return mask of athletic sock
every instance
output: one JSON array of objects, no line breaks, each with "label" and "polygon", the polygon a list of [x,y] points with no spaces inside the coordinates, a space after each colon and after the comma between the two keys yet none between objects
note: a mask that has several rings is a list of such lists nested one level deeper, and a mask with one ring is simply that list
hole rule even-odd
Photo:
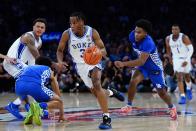
[{"label": "athletic sock", "polygon": [[20,98],[17,98],[14,102],[13,100],[13,104],[17,105],[21,105],[22,102],[21,102]]}]

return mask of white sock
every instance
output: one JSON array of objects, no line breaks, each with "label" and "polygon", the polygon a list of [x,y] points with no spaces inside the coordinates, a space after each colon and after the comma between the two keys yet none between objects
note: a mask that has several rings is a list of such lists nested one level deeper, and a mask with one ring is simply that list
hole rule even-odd
[{"label": "white sock", "polygon": [[13,104],[17,105],[21,105],[22,102],[21,102],[20,98],[17,98],[14,102],[13,100]]},{"label": "white sock", "polygon": [[112,96],[113,94],[113,93],[110,89],[106,89],[109,91],[109,96]]},{"label": "white sock", "polygon": [[187,89],[190,90],[191,90],[191,84],[192,86],[191,80],[190,82],[186,82]]},{"label": "white sock", "polygon": [[107,116],[110,117],[109,113],[103,113],[103,116]]},{"label": "white sock", "polygon": [[183,93],[179,96],[184,97],[185,97],[185,94]]}]

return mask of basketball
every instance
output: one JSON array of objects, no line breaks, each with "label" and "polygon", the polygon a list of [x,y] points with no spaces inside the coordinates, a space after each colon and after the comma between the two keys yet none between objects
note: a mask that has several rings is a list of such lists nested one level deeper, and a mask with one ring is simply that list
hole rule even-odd
[{"label": "basketball", "polygon": [[83,58],[86,64],[91,65],[95,65],[99,63],[102,58],[102,54],[100,50],[100,49],[95,46],[93,46],[88,48],[87,48],[84,53]]}]

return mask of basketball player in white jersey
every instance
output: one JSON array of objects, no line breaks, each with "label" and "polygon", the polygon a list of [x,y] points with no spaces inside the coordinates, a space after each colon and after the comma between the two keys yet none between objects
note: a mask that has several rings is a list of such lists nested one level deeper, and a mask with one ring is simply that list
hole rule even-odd
[{"label": "basketball player in white jersey", "polygon": [[[103,112],[103,123],[100,124],[99,128],[102,129],[110,129],[111,127],[111,119],[109,115],[107,98],[106,94],[109,95],[114,95],[115,93],[115,97],[119,99],[120,95],[118,94],[116,90],[112,89],[108,90],[104,90],[101,86],[101,68],[102,68],[100,64],[98,64],[94,66],[86,64],[83,59],[83,54],[86,48],[91,47],[89,46],[95,45],[101,50],[103,57],[106,57],[106,51],[103,42],[100,37],[98,32],[96,30],[89,26],[85,25],[85,19],[83,14],[79,12],[76,12],[70,15],[70,28],[63,33],[58,47],[57,54],[57,58],[58,62],[61,67],[65,64],[67,63],[63,63],[63,58],[64,54],[63,54],[65,47],[69,49],[69,52],[73,59],[73,62],[76,63],[76,67],[78,75],[81,77],[85,84],[97,98],[100,105],[101,109]],[[123,96],[123,100],[121,99],[123,102],[124,98]]]},{"label": "basketball player in white jersey", "polygon": [[[177,76],[177,80],[180,93],[180,98],[178,103],[181,104],[185,104],[186,102],[186,97],[187,95],[187,99],[190,100],[192,99],[191,84],[190,72],[192,67],[191,66],[191,57],[193,53],[193,47],[191,42],[188,36],[180,32],[180,27],[176,24],[175,23],[172,27],[172,34],[166,37],[166,48],[167,54],[169,57],[172,64],[173,62],[173,69]],[[183,83],[183,78],[185,79],[186,87],[187,87],[186,95],[185,97],[185,93]],[[171,53],[172,55],[172,61],[171,58]]]},{"label": "basketball player in white jersey", "polygon": [[[33,23],[33,31],[31,31],[27,32],[17,39],[8,50],[7,56],[12,58],[16,58],[18,62],[16,65],[11,64],[5,60],[4,59],[3,65],[5,70],[12,76],[16,79],[21,73],[26,65],[34,65],[35,63],[35,59],[40,56],[39,51],[38,51],[41,47],[42,43],[41,36],[45,31],[46,27],[46,20],[43,18],[37,18],[39,19],[35,19]],[[19,119],[23,119],[23,116],[20,114],[18,109],[20,104],[21,104],[21,100],[18,98],[13,102],[12,102],[5,107],[7,110]]]}]

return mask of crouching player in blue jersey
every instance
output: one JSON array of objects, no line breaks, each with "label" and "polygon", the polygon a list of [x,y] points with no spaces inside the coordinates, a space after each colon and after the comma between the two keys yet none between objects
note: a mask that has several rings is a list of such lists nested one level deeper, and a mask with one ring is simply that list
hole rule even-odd
[{"label": "crouching player in blue jersey", "polygon": [[[47,110],[55,109],[59,109],[59,121],[65,121],[64,114],[63,102],[60,97],[60,93],[58,83],[55,75],[53,69],[55,69],[56,65],[56,64],[52,62],[49,58],[45,57],[40,57],[36,59],[36,65],[26,67],[24,71],[19,77],[16,82],[16,86],[15,89],[16,93],[20,98],[22,101],[26,99],[28,95],[33,97],[38,103],[34,102],[30,104],[30,109],[24,121],[24,124],[32,124],[33,122],[38,125],[41,125],[41,118],[40,118],[43,112],[42,109],[49,109]],[[53,90],[53,91],[46,87],[46,86],[49,82],[50,83]]]},{"label": "crouching player in blue jersey", "polygon": [[115,66],[119,68],[126,67],[136,67],[136,69],[133,73],[132,78],[130,81],[128,92],[128,101],[127,106],[123,107],[122,110],[124,112],[130,112],[132,109],[132,103],[136,92],[136,88],[139,83],[144,79],[148,77],[156,88],[158,93],[161,98],[168,106],[170,113],[170,117],[173,121],[177,119],[177,113],[176,108],[172,103],[170,96],[167,94],[165,82],[164,78],[163,69],[162,63],[160,59],[154,42],[151,37],[148,33],[152,31],[152,26],[150,22],[146,20],[142,19],[136,22],[136,25],[135,30],[130,33],[129,38],[130,41],[134,50],[138,55],[138,58],[134,60],[128,61],[127,62],[115,61]]}]

